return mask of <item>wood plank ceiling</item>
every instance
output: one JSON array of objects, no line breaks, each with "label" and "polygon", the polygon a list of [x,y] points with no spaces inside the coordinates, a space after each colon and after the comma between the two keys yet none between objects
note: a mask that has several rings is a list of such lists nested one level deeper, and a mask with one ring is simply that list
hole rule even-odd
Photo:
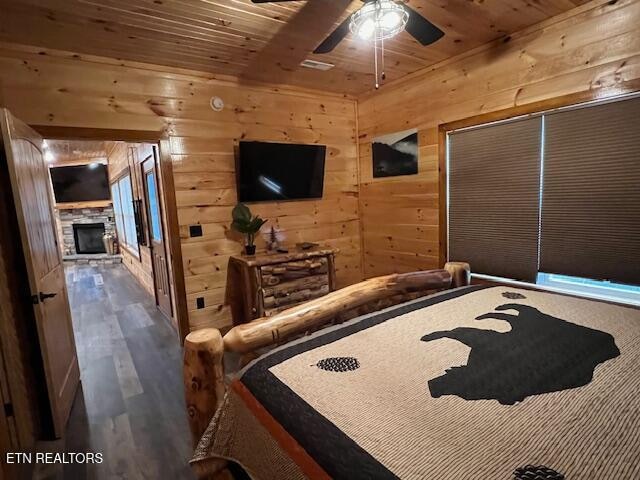
[{"label": "wood plank ceiling", "polygon": [[[317,0],[256,4],[246,0],[0,0],[0,40],[174,67],[179,67],[272,83],[293,85],[355,95],[373,89],[373,50],[371,45],[350,36],[330,54],[316,55],[310,53],[334,27],[363,4],[360,0]],[[386,43],[386,71],[388,80],[393,80],[568,10],[588,0],[409,0],[408,4],[445,31],[445,36],[434,45],[423,47],[405,32]],[[299,62],[305,58],[332,63],[336,67],[325,72],[299,67]]]},{"label": "wood plank ceiling", "polygon": [[75,165],[81,165],[94,162],[106,163],[107,156],[114,146],[116,142],[105,141],[55,140],[46,139],[46,148],[51,154],[50,166]]}]

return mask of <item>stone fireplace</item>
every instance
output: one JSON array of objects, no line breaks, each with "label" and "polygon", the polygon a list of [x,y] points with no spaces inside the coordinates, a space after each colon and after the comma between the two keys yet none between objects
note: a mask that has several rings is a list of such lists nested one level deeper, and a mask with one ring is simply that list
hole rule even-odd
[{"label": "stone fireplace", "polygon": [[58,238],[64,260],[68,262],[85,263],[116,263],[121,261],[119,255],[110,256],[106,252],[102,238],[104,234],[116,235],[113,209],[110,205],[102,207],[88,207],[68,209],[62,208],[56,208]]},{"label": "stone fireplace", "polygon": [[106,253],[106,251],[103,240],[103,236],[105,235],[105,223],[76,223],[72,224],[76,254],[93,254]]}]

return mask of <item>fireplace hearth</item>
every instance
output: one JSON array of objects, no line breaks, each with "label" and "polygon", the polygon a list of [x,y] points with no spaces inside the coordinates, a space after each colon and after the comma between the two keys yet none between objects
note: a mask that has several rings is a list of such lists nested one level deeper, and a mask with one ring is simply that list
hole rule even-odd
[{"label": "fireplace hearth", "polygon": [[79,254],[97,254],[106,253],[106,251],[103,240],[103,236],[105,233],[105,227],[104,223],[82,223],[80,224],[73,224],[73,231],[76,253]]}]

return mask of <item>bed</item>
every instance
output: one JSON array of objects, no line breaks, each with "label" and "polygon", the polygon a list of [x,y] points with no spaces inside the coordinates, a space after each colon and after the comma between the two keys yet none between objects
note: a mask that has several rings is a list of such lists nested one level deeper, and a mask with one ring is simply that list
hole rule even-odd
[{"label": "bed", "polygon": [[[355,479],[629,479],[640,478],[640,310],[551,293],[500,286],[468,285],[468,266],[450,263],[445,270],[375,278],[347,291],[338,291],[283,315],[234,328],[223,338],[211,331],[192,334],[185,349],[185,387],[196,447],[192,464],[201,477],[223,471],[228,460],[236,462],[254,479],[342,478]],[[223,383],[223,350],[245,353],[276,343],[281,344],[247,363],[228,386]],[[366,305],[371,312],[289,341],[284,340],[354,309],[360,314]]]}]

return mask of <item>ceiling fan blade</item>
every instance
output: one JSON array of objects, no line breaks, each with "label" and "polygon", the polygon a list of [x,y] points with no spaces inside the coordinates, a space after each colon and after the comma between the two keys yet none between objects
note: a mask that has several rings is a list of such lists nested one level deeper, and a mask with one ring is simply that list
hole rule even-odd
[{"label": "ceiling fan blade", "polygon": [[404,4],[403,6],[409,13],[408,21],[406,25],[405,30],[423,45],[428,45],[440,39],[445,33],[417,12]]},{"label": "ceiling fan blade", "polygon": [[298,1],[296,0],[251,0],[253,4],[254,3],[258,4],[265,3],[276,3],[283,2]]},{"label": "ceiling fan blade", "polygon": [[322,54],[331,52],[349,33],[349,25],[351,16],[349,16],[312,52],[315,54]]}]

